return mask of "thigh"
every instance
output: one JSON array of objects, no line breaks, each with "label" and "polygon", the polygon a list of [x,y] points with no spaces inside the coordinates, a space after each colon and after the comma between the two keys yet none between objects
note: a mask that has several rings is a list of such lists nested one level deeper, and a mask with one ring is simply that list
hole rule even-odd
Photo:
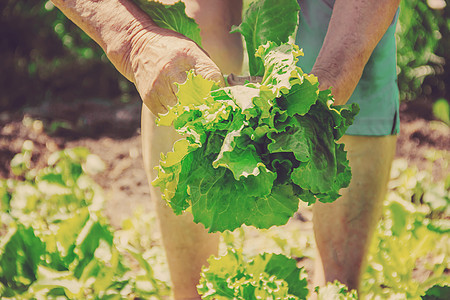
[{"label": "thigh", "polygon": [[377,137],[371,136],[350,136],[346,135],[339,142],[344,143],[345,147],[352,171],[352,179],[349,187],[340,191],[342,197],[337,200],[333,203],[317,203],[314,208],[315,215],[314,216],[318,226],[332,230],[333,226],[337,225],[328,218],[339,215],[338,221],[342,226],[351,228],[353,222],[368,222],[363,226],[356,226],[351,229],[359,232],[359,230],[364,231],[373,226],[376,222],[381,212],[382,202],[385,196],[387,185],[390,175],[390,168],[394,156],[397,137],[393,135]]},{"label": "thigh", "polygon": [[[364,267],[365,258],[371,238],[377,222],[381,215],[383,201],[386,195],[387,183],[389,179],[391,163],[395,152],[396,136],[373,137],[369,136],[345,136],[339,141],[344,143],[352,171],[352,179],[349,187],[341,190],[341,197],[332,203],[316,203],[313,208],[313,220],[316,242],[324,268],[324,279],[331,282],[337,279],[352,288],[358,288],[361,273]],[[322,280],[317,277],[317,283]]]},{"label": "thigh", "polygon": [[363,195],[368,193],[372,195],[383,194],[390,175],[390,167],[395,154],[397,135],[379,136],[355,136],[345,135],[339,142],[345,143],[345,147],[352,171],[352,182],[349,187],[353,192]]},{"label": "thigh", "polygon": [[[393,135],[385,136],[353,136],[345,135],[339,142],[344,143],[347,154],[352,171],[352,178],[349,187],[341,190],[342,197],[338,199],[335,203],[327,204],[319,203],[317,206],[324,210],[330,210],[330,214],[335,210],[339,211],[350,227],[352,222],[367,218],[369,228],[376,222],[381,211],[382,202],[385,196],[387,185],[390,175],[390,168],[395,152],[397,137]],[[363,231],[367,228],[359,228]]]}]

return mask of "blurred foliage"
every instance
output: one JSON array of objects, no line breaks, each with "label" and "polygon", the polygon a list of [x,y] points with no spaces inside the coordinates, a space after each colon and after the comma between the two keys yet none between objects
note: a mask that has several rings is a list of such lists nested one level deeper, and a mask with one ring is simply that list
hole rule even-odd
[{"label": "blurred foliage", "polygon": [[446,99],[442,98],[440,98],[433,103],[432,110],[434,117],[439,120],[450,126],[450,104]]},{"label": "blurred foliage", "polygon": [[[384,204],[383,216],[375,232],[368,258],[369,262],[363,277],[362,291],[367,299],[419,299],[426,294],[428,289],[438,286],[445,286],[450,284],[450,278],[447,273],[450,266],[450,246],[449,242],[450,224],[450,175],[442,180],[435,181],[431,173],[432,169],[420,171],[415,167],[408,167],[408,162],[402,158],[393,162],[388,196]],[[435,160],[449,158],[448,153],[444,152],[433,151],[428,154],[428,159],[431,167]]]},{"label": "blurred foliage", "polygon": [[421,298],[424,300],[441,300],[450,299],[450,286],[443,286],[435,285],[427,291],[425,295]]},{"label": "blurred foliage", "polygon": [[[53,153],[48,160],[48,166],[40,170],[32,168],[34,147],[32,141],[25,141],[21,153],[17,154],[11,162],[11,167],[16,179],[0,179],[0,283],[0,298],[6,299],[162,299],[170,293],[168,270],[159,238],[153,229],[156,221],[154,215],[137,211],[134,216],[124,221],[121,230],[113,230],[102,212],[104,199],[101,190],[91,177],[105,169],[103,162],[84,148],[68,149]],[[368,265],[364,274],[362,292],[367,299],[447,299],[449,281],[450,183],[450,176],[436,181],[431,175],[432,168],[420,171],[416,168],[410,168],[404,159],[394,161],[389,187],[390,191],[384,209],[382,219],[377,228],[370,251]],[[281,227],[263,230],[246,227],[222,235],[225,247],[242,248],[245,259],[270,246],[271,252],[284,253],[299,261],[305,258],[314,256],[314,245],[306,235],[313,231],[301,231],[298,221]],[[344,286],[334,283],[320,290],[319,299],[353,299],[352,293],[347,293]],[[433,151],[426,155],[431,164],[448,156],[448,152]]]},{"label": "blurred foliage", "polygon": [[163,280],[157,279],[153,267],[155,261],[149,251],[155,250],[153,245],[146,245],[146,251],[142,251],[142,242],[148,241],[138,224],[146,219],[137,217],[125,221],[127,226],[115,232],[102,212],[104,200],[101,189],[90,177],[104,170],[105,166],[98,156],[91,154],[84,148],[68,149],[53,153],[49,158],[47,167],[40,170],[30,168],[33,154],[33,142],[25,141],[21,153],[17,154],[11,162],[11,169],[18,179],[0,179],[0,299],[161,299],[171,293],[168,284]]},{"label": "blurred foliage", "polygon": [[450,84],[450,68],[446,65],[450,60],[450,16],[450,5],[448,5],[446,0],[410,0],[406,1],[401,1],[399,21],[397,31],[397,49],[398,81],[401,99],[414,99],[420,96],[430,96],[433,98],[444,97],[448,96],[446,90]]},{"label": "blurred foliage", "polygon": [[2,70],[0,74],[0,109],[13,108],[18,108],[24,105],[50,99],[69,101],[82,98],[109,98],[121,96],[125,97],[134,92],[132,85],[115,70],[104,54],[101,48],[60,12],[50,1],[2,0],[0,6],[0,63]]}]

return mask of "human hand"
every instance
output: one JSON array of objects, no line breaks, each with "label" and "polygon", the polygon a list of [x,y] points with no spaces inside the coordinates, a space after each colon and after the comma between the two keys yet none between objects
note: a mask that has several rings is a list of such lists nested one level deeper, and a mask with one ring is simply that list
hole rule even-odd
[{"label": "human hand", "polygon": [[[176,103],[175,93],[176,89],[174,82],[183,82],[186,77],[186,71],[192,69],[198,74],[206,78],[217,81],[223,86],[223,78],[217,66],[198,45],[184,36],[173,31],[160,28],[140,9],[130,1],[114,0],[101,0],[97,1],[83,0],[51,0],[55,5],[68,17],[100,45],[109,59],[119,72],[135,84],[140,95],[146,106],[155,114],[166,112],[167,107]],[[191,7],[191,14],[200,21],[202,32],[205,36],[204,45],[226,72],[238,70],[241,65],[242,44],[239,36],[231,37],[228,33],[228,28],[234,24],[238,24],[241,11],[238,0],[234,1],[205,1],[200,7],[196,1],[189,1],[187,7]]]},{"label": "human hand", "polygon": [[259,83],[261,82],[263,78],[260,76],[239,76],[232,73],[231,72],[227,78],[227,81],[230,86],[243,85],[248,82],[251,83]]},{"label": "human hand", "polygon": [[347,93],[345,93],[346,90],[344,89],[344,93],[342,93],[342,88],[341,79],[339,82],[340,77],[340,73],[332,66],[327,68],[323,68],[319,67],[315,64],[311,72],[311,74],[315,75],[318,79],[319,85],[319,91],[330,89],[332,94],[335,100],[335,105],[342,105],[347,101],[351,94],[352,90],[347,89]]},{"label": "human hand", "polygon": [[168,106],[176,105],[177,99],[175,95],[177,91],[177,87],[175,83],[183,83],[186,79],[186,71],[193,69],[195,73],[209,79],[216,81],[223,86],[224,80],[220,71],[216,64],[210,59],[206,52],[199,47],[195,42],[177,33],[167,30],[159,28],[150,30],[142,29],[142,31],[134,35],[131,41],[131,46],[126,58],[122,64],[116,65],[125,76],[135,83],[137,89],[144,103],[155,115],[167,112]]}]

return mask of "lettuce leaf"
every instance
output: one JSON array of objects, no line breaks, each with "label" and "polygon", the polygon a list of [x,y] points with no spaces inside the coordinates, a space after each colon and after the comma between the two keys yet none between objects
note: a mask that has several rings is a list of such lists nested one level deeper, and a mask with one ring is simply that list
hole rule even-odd
[{"label": "lettuce leaf", "polygon": [[213,82],[189,72],[185,83],[180,85],[177,95],[179,102],[157,121],[159,125],[173,125],[185,138],[176,142],[173,151],[163,156],[154,185],[160,186],[165,199],[177,215],[190,208],[196,223],[201,223],[212,232],[236,229],[244,224],[262,228],[285,224],[297,210],[299,199],[309,203],[317,201],[331,202],[339,198],[339,190],[349,185],[351,174],[344,147],[336,142],[352,122],[358,109],[356,105],[334,107],[330,91],[319,92],[317,80],[313,75],[304,74],[296,65],[297,58],[301,53],[297,46],[288,43],[279,45],[270,42],[256,50],[265,62],[264,80],[261,84],[248,83],[242,86],[220,88]]},{"label": "lettuce leaf", "polygon": [[159,27],[172,30],[182,34],[189,38],[201,46],[201,41],[200,30],[195,20],[189,17],[185,13],[185,4],[181,1],[175,3],[171,5],[166,5],[157,1],[147,0],[133,0],[144,12],[148,14],[151,18]]},{"label": "lettuce leaf", "polygon": [[321,287],[317,287],[316,286],[315,291],[318,295],[317,299],[320,300],[336,299],[337,300],[357,300],[358,296],[356,290],[351,290],[349,291],[347,287],[343,284],[338,281],[334,281],[333,283],[329,283],[325,286]]},{"label": "lettuce leaf", "polygon": [[202,295],[202,299],[240,299],[244,300],[259,299],[306,299],[308,292],[304,269],[296,267],[296,261],[283,255],[267,253],[261,254],[248,261],[243,256],[241,252],[231,249],[225,255],[219,258],[211,257],[208,261],[210,265],[202,270],[200,282],[198,286],[198,291]]},{"label": "lettuce leaf", "polygon": [[249,61],[249,67],[250,75],[255,76],[262,76],[264,73],[263,61],[255,55],[256,50],[262,45],[266,44],[270,41],[279,45],[287,42],[297,26],[298,22],[298,13],[300,8],[296,0],[289,1],[269,0],[259,0],[251,3],[248,9],[244,14],[242,23],[238,26],[234,26],[231,32],[234,33],[238,32],[242,34],[245,40]]},{"label": "lettuce leaf", "polygon": [[[258,48],[255,54],[258,57],[262,59],[264,67],[264,71],[262,82],[261,84],[272,88],[273,93],[279,98],[282,94],[282,93],[287,94],[293,84],[298,83],[300,84],[304,82],[299,78],[303,73],[301,69],[296,64],[298,60],[298,56],[303,56],[303,53],[296,44],[284,43],[280,45],[273,42],[268,42]],[[317,92],[316,88],[313,92]]]},{"label": "lettuce leaf", "polygon": [[18,224],[17,226],[9,228],[7,233],[2,238],[0,245],[0,250],[4,250],[0,254],[0,282],[5,285],[6,288],[10,288],[16,290],[25,290],[36,280],[38,267],[45,253],[45,245],[40,238],[36,236],[33,228],[30,227],[26,228],[23,224]]},{"label": "lettuce leaf", "polygon": [[421,296],[421,299],[426,300],[440,300],[449,299],[450,297],[450,286],[442,284],[443,285],[436,284],[430,288],[426,291],[425,295]]}]

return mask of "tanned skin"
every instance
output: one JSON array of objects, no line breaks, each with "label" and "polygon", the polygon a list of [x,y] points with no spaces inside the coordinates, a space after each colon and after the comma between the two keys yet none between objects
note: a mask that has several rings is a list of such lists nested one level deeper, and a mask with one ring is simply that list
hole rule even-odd
[{"label": "tanned skin", "polygon": [[373,51],[391,23],[399,6],[400,0],[336,0],[326,36],[323,45],[314,65],[311,73],[319,77],[320,89],[326,89],[332,86],[332,91],[337,105],[345,104],[352,94]]},{"label": "tanned skin", "polygon": [[223,83],[223,79],[220,69],[211,59],[205,51],[192,41],[178,33],[158,27],[149,17],[131,2],[126,0],[54,0],[53,3],[68,17],[82,29],[101,46],[118,71],[135,84],[144,103],[154,114],[166,112],[168,105],[174,105],[176,101],[175,93],[176,89],[175,82],[183,82],[186,77],[186,70],[194,69],[196,73],[213,80]]}]

